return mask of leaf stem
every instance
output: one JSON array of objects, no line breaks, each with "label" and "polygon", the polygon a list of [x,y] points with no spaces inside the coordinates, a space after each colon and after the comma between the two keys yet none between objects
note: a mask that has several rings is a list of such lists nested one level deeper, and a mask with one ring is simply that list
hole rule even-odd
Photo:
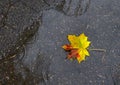
[{"label": "leaf stem", "polygon": [[104,49],[87,49],[93,51],[97,51],[106,52],[106,50]]}]

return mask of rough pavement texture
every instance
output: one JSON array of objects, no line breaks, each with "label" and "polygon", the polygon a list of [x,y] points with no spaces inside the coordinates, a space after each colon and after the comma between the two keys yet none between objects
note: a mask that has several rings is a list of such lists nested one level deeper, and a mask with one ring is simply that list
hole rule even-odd
[{"label": "rough pavement texture", "polygon": [[[0,69],[0,85],[120,85],[120,53],[120,13],[119,8],[120,10],[120,1],[118,0],[77,0],[1,0],[0,3]],[[91,48],[102,48],[107,50],[104,52],[90,51],[90,57],[87,57],[85,61],[80,64],[76,61],[71,61],[65,59],[67,53],[60,47],[68,42],[67,37],[68,34],[74,34],[78,35],[83,32],[87,35],[92,43]]]}]

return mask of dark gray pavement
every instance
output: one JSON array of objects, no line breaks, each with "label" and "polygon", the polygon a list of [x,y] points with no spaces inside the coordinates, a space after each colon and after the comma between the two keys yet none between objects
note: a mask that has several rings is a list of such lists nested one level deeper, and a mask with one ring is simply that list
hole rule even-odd
[{"label": "dark gray pavement", "polygon": [[[120,0],[0,0],[0,85],[120,85]],[[91,43],[91,48],[101,48],[106,50],[106,52],[90,51],[90,57],[87,57],[85,61],[79,64],[77,61],[72,61],[65,59],[67,54],[61,47],[63,45],[68,43],[67,38],[67,34],[73,34],[78,35],[84,32],[88,36]]]}]

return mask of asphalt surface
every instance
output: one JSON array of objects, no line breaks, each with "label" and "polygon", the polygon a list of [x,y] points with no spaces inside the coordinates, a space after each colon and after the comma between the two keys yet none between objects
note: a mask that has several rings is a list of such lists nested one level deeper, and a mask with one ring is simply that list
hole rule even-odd
[{"label": "asphalt surface", "polygon": [[[120,38],[120,0],[0,0],[0,85],[120,85]],[[69,34],[73,34],[78,35],[82,33],[85,33],[88,37],[91,42],[90,48],[105,49],[107,52],[90,51],[90,57],[86,57],[86,60],[79,64],[77,61],[71,61],[66,59],[67,52],[62,49],[61,46],[68,43],[67,36]]]}]

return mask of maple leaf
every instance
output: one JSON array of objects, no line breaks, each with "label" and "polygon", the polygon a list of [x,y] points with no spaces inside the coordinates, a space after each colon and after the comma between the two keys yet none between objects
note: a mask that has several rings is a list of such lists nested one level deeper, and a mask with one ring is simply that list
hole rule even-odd
[{"label": "maple leaf", "polygon": [[69,53],[67,57],[69,59],[77,59],[79,63],[84,60],[85,60],[86,55],[87,56],[90,56],[89,51],[88,53],[87,49],[89,46],[90,45],[90,41],[88,41],[88,37],[83,33],[78,36],[74,35],[68,35],[68,39],[70,43],[70,44],[63,45],[63,46],[61,47],[67,51],[69,51]]}]

